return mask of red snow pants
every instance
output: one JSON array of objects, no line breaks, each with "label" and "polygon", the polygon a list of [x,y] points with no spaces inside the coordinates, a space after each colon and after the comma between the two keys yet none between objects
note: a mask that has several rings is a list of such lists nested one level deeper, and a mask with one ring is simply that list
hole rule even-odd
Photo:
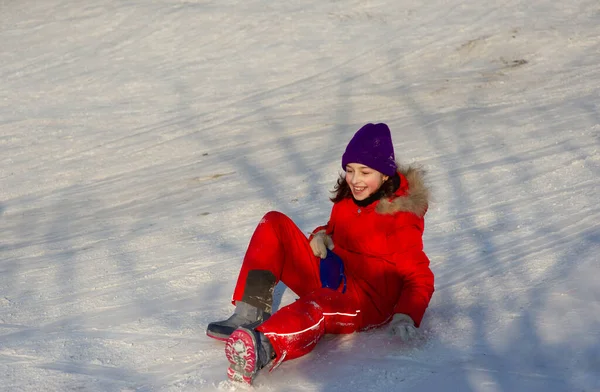
[{"label": "red snow pants", "polygon": [[242,299],[248,273],[252,270],[269,270],[275,275],[277,282],[281,281],[299,297],[296,301],[276,311],[267,321],[260,325],[257,329],[269,338],[277,355],[275,367],[283,361],[299,357],[311,351],[324,334],[343,334],[358,331],[361,327],[361,319],[357,299],[356,286],[348,279],[346,293],[341,293],[341,286],[338,291],[328,288],[322,288],[319,276],[319,258],[313,254],[308,239],[289,217],[279,212],[269,212],[260,221],[250,241],[241,269],[233,297],[234,302]]}]

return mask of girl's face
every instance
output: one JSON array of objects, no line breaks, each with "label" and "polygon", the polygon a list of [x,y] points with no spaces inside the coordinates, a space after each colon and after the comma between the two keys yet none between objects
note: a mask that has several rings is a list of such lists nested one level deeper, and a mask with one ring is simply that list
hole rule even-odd
[{"label": "girl's face", "polygon": [[355,163],[351,163],[346,166],[346,174],[345,178],[347,183],[348,184],[355,199],[360,201],[365,199],[377,191],[380,187],[389,177],[365,165]]}]

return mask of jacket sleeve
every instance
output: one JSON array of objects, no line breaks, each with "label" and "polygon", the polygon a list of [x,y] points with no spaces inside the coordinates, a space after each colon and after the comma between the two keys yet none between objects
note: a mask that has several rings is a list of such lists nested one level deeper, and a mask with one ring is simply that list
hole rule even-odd
[{"label": "jacket sleeve", "polygon": [[312,231],[309,235],[309,242],[314,236],[314,235],[321,231],[326,231],[327,234],[328,225],[329,225],[328,223],[327,225],[319,226]]},{"label": "jacket sleeve", "polygon": [[429,266],[430,262],[423,250],[421,225],[409,224],[404,224],[397,227],[389,239],[395,244],[394,248],[395,252],[392,255],[393,262],[396,266],[397,271],[403,282],[402,290],[394,309],[394,313],[401,313],[409,315],[418,327],[428,306],[434,291],[434,276]]}]

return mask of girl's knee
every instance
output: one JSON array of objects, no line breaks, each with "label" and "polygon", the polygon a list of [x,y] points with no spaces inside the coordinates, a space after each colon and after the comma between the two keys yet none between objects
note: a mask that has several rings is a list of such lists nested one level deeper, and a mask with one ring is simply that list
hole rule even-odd
[{"label": "girl's knee", "polygon": [[288,216],[278,211],[268,211],[263,217],[260,222],[260,224],[267,223],[278,223],[284,221],[289,221],[290,219]]}]

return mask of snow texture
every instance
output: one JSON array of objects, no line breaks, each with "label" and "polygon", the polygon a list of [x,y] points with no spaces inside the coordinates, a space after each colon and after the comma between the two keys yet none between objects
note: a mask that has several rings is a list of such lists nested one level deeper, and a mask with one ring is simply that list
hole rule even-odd
[{"label": "snow texture", "polygon": [[[327,198],[341,169],[340,158],[353,133],[366,122],[386,122],[391,128],[397,156],[403,163],[419,162],[427,170],[434,197],[428,213],[424,241],[436,278],[436,290],[416,343],[404,344],[380,331],[324,338],[312,353],[257,378],[256,391],[569,391],[600,392],[600,40],[600,6],[597,0],[487,2],[472,0],[311,0],[297,2],[214,0],[24,0],[0,2],[0,391],[228,391],[240,388],[226,380],[225,346],[204,336],[206,324],[231,314],[230,299],[241,260],[253,230],[267,210],[278,210],[290,215],[305,232],[327,221],[331,205]],[[294,294],[278,286],[277,307],[294,300]]]}]

